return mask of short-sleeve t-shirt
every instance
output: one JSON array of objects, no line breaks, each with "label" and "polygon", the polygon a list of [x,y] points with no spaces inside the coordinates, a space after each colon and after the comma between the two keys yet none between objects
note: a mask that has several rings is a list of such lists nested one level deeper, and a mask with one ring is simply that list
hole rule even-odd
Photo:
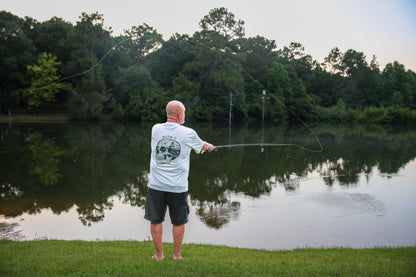
[{"label": "short-sleeve t-shirt", "polygon": [[149,188],[157,190],[178,193],[188,192],[188,179],[190,163],[190,153],[193,149],[196,153],[200,153],[204,143],[193,129],[184,126],[173,122],[168,122],[154,125],[152,129],[151,150]]}]

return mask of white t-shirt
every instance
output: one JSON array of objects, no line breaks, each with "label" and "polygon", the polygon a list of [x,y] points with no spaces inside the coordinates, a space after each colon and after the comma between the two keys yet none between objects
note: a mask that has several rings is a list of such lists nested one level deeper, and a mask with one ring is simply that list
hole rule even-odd
[{"label": "white t-shirt", "polygon": [[176,123],[168,122],[154,125],[152,129],[151,150],[152,150],[150,164],[150,168],[149,187],[156,190],[179,193],[188,191],[188,180],[190,161],[190,153],[193,149],[196,153],[200,153],[204,143],[193,129],[184,126]]}]

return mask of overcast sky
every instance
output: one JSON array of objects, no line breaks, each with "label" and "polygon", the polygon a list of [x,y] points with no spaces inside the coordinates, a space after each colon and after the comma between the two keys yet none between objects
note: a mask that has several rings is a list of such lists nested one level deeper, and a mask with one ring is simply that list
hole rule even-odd
[{"label": "overcast sky", "polygon": [[57,16],[75,24],[82,12],[92,13],[98,12],[104,15],[105,26],[114,28],[114,35],[119,35],[123,30],[146,23],[156,29],[166,41],[174,33],[191,35],[199,29],[199,21],[214,8],[225,7],[238,18],[245,21],[246,38],[259,35],[271,40],[275,40],[279,49],[291,42],[300,42],[305,48],[305,52],[321,63],[333,47],[339,47],[342,52],[352,49],[365,53],[368,63],[375,54],[382,70],[388,62],[397,61],[416,72],[416,0],[226,0],[119,0],[115,1],[101,0],[3,0],[0,8],[21,17],[29,16],[41,22]]}]

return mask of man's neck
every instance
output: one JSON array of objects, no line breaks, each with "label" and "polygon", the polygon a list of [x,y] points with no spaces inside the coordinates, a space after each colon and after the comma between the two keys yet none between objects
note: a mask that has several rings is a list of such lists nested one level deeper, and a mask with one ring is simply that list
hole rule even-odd
[{"label": "man's neck", "polygon": [[167,122],[168,122],[180,124],[179,119],[173,117],[169,117],[168,115]]}]

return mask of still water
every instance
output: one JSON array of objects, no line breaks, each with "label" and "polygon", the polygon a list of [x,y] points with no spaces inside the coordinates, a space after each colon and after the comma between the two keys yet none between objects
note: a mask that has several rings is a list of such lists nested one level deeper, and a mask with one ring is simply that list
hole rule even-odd
[{"label": "still water", "polygon": [[[183,243],[196,243],[267,249],[291,249],[301,247],[363,247],[416,245],[416,130],[389,130],[359,126],[338,127],[319,125],[311,127],[323,145],[323,151],[318,153],[303,150],[293,146],[281,146],[265,147],[257,146],[222,148],[204,155],[191,154],[190,189],[189,194],[190,218]],[[0,222],[14,228],[7,236],[19,239],[110,240],[146,240],[150,238],[149,223],[143,219],[149,167],[151,126],[132,124],[14,124],[0,126]],[[301,126],[256,126],[194,125],[201,138],[217,145],[259,143],[299,144],[313,150],[320,148],[308,130]],[[164,241],[172,242],[170,219],[168,214],[164,224],[165,230]]]}]

